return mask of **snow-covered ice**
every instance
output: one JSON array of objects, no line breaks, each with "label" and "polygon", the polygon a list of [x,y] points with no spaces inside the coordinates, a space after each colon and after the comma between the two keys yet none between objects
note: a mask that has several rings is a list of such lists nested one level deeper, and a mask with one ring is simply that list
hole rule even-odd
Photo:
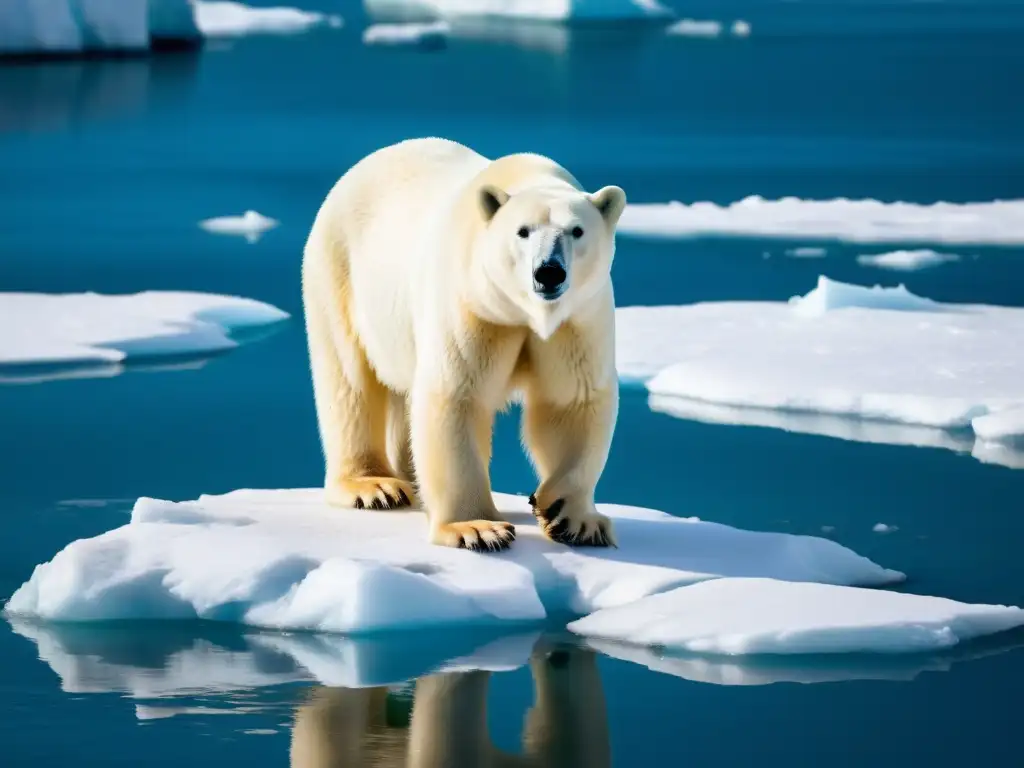
[{"label": "snow-covered ice", "polygon": [[391,685],[435,671],[508,671],[526,664],[538,638],[536,630],[499,637],[464,629],[439,635],[418,633],[416,644],[401,635],[354,640],[337,634],[279,633],[244,631],[203,632],[188,626],[117,628],[37,622],[8,617],[13,631],[35,643],[38,657],[60,678],[62,691],[75,694],[116,693],[135,699],[156,701],[200,695],[219,694],[298,682],[354,688]]},{"label": "snow-covered ice", "polygon": [[243,215],[228,215],[206,219],[199,222],[201,228],[212,233],[242,236],[251,244],[258,242],[264,233],[279,226],[280,222],[272,218],[265,216],[254,210],[247,210]]},{"label": "snow-covered ice", "polygon": [[655,19],[669,17],[672,12],[655,0],[364,0],[364,5],[368,13],[375,17],[415,16],[419,15],[445,18],[468,17],[483,17],[549,21],[594,20],[609,21],[650,18]]},{"label": "snow-covered ice", "polygon": [[291,34],[303,32],[318,26],[341,27],[343,22],[340,16],[284,6],[276,7],[255,7],[231,0],[195,0],[195,16],[199,28],[206,37],[231,37],[265,33],[276,34]]},{"label": "snow-covered ice", "polygon": [[724,578],[663,592],[623,606],[602,610],[568,624],[568,629],[578,635],[697,653],[720,655],[861,653],[912,653],[946,649],[965,641],[1024,625],[1024,610],[1011,606],[971,605],[946,599],[888,591],[753,578]]},{"label": "snow-covered ice", "polygon": [[27,367],[48,366],[115,366],[135,358],[150,359],[168,356],[205,355],[232,349],[239,344],[231,335],[276,323],[288,318],[288,314],[270,305],[249,299],[211,294],[167,291],[147,291],[131,295],[0,293],[0,379],[14,376]]},{"label": "snow-covered ice", "polygon": [[416,46],[433,48],[444,46],[451,31],[450,25],[444,21],[425,23],[415,23],[375,24],[365,29],[362,37],[364,44],[371,45]]},{"label": "snow-covered ice", "polygon": [[878,533],[890,533],[898,531],[898,526],[886,524],[881,522],[875,524],[872,529],[873,532]]},{"label": "snow-covered ice", "polygon": [[957,254],[939,252],[929,249],[914,249],[912,250],[901,250],[875,254],[862,254],[857,257],[857,262],[863,265],[898,271],[915,271],[951,262],[959,261],[961,257]]},{"label": "snow-covered ice", "polygon": [[883,568],[828,539],[742,530],[635,507],[598,505],[615,520],[620,549],[576,549],[552,543],[540,534],[526,498],[495,493],[496,504],[517,527],[516,546],[497,556],[430,545],[424,514],[333,509],[323,503],[321,489],[247,490],[180,503],[143,498],[136,503],[129,523],[95,537],[74,541],[35,571],[10,599],[5,610],[20,616],[83,622],[122,619],[204,619],[280,629],[304,629],[359,633],[438,626],[535,623],[566,612],[579,615],[631,602],[665,589],[724,576],[760,576],[786,580],[875,586],[902,580],[902,574]]},{"label": "snow-covered ice", "polygon": [[994,442],[1024,440],[1024,405],[1004,410],[977,417],[972,420],[972,428],[980,440]]},{"label": "snow-covered ice", "polygon": [[721,34],[723,26],[721,22],[714,20],[681,19],[666,28],[666,34],[678,36],[693,37],[717,37]]},{"label": "snow-covered ice", "polygon": [[827,249],[816,246],[803,246],[785,250],[785,255],[797,258],[819,258],[827,255]]},{"label": "snow-covered ice", "polygon": [[976,418],[1024,406],[1024,355],[1014,353],[1024,335],[1024,309],[934,302],[911,293],[903,287],[880,289],[839,283],[820,276],[817,288],[788,302],[711,302],[683,306],[621,307],[616,310],[617,363],[621,377],[628,382],[642,382],[651,393],[724,406],[853,417],[942,429],[968,429]]},{"label": "snow-covered ice", "polygon": [[844,199],[806,200],[792,197],[773,200],[752,196],[725,206],[710,202],[633,203],[626,207],[617,230],[625,235],[674,238],[719,235],[781,238],[799,237],[860,243],[938,243],[1012,245],[1024,245],[1024,200],[1005,200],[964,203],[939,202],[931,204]]}]

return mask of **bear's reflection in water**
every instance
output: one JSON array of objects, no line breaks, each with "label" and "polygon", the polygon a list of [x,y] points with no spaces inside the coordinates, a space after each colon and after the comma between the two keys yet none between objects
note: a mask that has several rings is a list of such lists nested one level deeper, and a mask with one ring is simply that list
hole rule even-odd
[{"label": "bear's reflection in water", "polygon": [[491,742],[487,727],[487,698],[490,672],[447,672],[421,678],[415,684],[410,715],[406,706],[385,688],[348,689],[318,687],[297,707],[290,749],[291,768],[376,768],[405,766],[412,768],[602,768],[610,765],[610,749],[604,697],[594,652],[572,648],[534,653],[530,665],[534,686],[534,704],[525,717],[520,755],[501,752]]}]

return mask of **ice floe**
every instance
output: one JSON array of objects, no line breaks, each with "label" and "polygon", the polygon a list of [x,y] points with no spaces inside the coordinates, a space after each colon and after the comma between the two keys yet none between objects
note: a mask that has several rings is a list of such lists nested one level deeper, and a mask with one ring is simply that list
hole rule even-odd
[{"label": "ice floe", "polygon": [[429,545],[424,514],[333,509],[324,504],[320,489],[292,490],[247,490],[180,503],[143,498],[136,503],[129,523],[93,538],[74,541],[36,571],[10,599],[5,610],[16,615],[52,620],[85,622],[121,619],[203,619],[279,629],[325,630],[355,634],[428,627],[536,623],[561,614],[583,615],[602,608],[618,606],[673,587],[725,576],[760,576],[786,580],[875,586],[902,580],[902,574],[883,568],[828,539],[742,530],[635,507],[599,505],[615,521],[620,549],[571,548],[550,542],[540,534],[525,498],[495,493],[496,504],[518,528],[514,548],[497,556]]},{"label": "ice floe", "polygon": [[265,216],[254,210],[247,210],[243,215],[231,215],[209,218],[199,222],[199,226],[206,231],[217,234],[235,235],[244,237],[251,244],[257,243],[266,232],[279,226],[280,222],[272,218]]},{"label": "ice floe", "polygon": [[[940,303],[913,294],[901,286],[893,288],[866,287],[836,282],[820,276],[816,288],[787,302],[713,302],[679,306],[617,308],[617,365],[624,380],[643,383],[652,394],[735,408],[774,409],[790,414],[825,414],[947,430],[968,430],[977,418],[1024,407],[1024,355],[1015,353],[1024,334],[1024,310],[1010,307]],[[939,436],[932,431],[926,442]]]},{"label": "ice floe", "polygon": [[865,266],[869,266],[896,271],[914,271],[936,266],[946,263],[958,261],[962,258],[958,254],[938,252],[930,249],[914,249],[912,250],[901,250],[876,254],[862,254],[857,257],[857,262]]},{"label": "ice floe", "polygon": [[806,200],[797,198],[767,200],[759,196],[752,196],[725,206],[710,202],[633,203],[627,206],[619,223],[619,231],[626,235],[673,238],[717,235],[780,238],[800,237],[860,243],[941,243],[1007,245],[1024,245],[1024,200],[1005,200],[963,203],[940,202],[924,204],[863,199]]},{"label": "ice floe", "polygon": [[602,610],[568,624],[568,629],[580,635],[634,644],[714,655],[868,653],[913,653],[947,649],[964,641],[1009,630],[1024,625],[1024,610],[1011,606],[971,605],[951,600],[890,591],[752,578],[724,578],[663,592],[623,606]]},{"label": "ice floe", "polygon": [[291,34],[303,32],[317,26],[340,27],[343,23],[340,16],[284,6],[274,7],[255,7],[231,0],[195,0],[195,18],[201,32],[208,37],[231,37],[258,34]]},{"label": "ice floe", "polygon": [[665,29],[666,34],[679,36],[692,37],[717,37],[721,34],[723,27],[721,22],[714,20],[696,20],[687,18],[675,22]]},{"label": "ice floe", "polygon": [[652,18],[656,19],[670,17],[672,12],[656,0],[365,0],[364,7],[374,17],[429,16],[445,18],[464,17],[478,17],[554,21],[586,20],[591,21],[610,21]]},{"label": "ice floe", "polygon": [[237,335],[278,323],[288,318],[288,314],[270,305],[250,299],[212,294],[168,291],[147,291],[130,295],[0,293],[0,382],[39,375],[39,368],[69,368],[85,375],[93,375],[93,368],[118,372],[125,361],[208,355],[238,347]]}]

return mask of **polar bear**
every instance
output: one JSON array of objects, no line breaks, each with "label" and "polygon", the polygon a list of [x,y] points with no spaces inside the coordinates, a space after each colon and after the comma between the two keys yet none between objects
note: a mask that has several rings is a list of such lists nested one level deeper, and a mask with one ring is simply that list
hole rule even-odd
[{"label": "polar bear", "polygon": [[456,142],[437,138],[410,139],[375,151],[351,167],[330,190],[313,223],[303,254],[302,288],[316,412],[325,460],[325,495],[332,506],[385,509],[421,504],[429,520],[430,542],[478,551],[505,550],[515,538],[515,527],[502,520],[491,495],[489,472],[493,422],[498,411],[521,398],[523,442],[540,480],[530,502],[542,530],[551,540],[572,545],[616,545],[612,525],[595,507],[594,490],[606,462],[617,417],[619,393],[614,356],[614,301],[610,272],[615,250],[615,228],[627,201],[623,189],[610,185],[588,194],[568,171],[544,156],[523,153],[489,159]]}]

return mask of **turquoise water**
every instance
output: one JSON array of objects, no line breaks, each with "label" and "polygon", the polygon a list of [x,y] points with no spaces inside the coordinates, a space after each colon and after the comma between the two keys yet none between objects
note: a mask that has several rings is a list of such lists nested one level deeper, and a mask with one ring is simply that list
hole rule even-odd
[{"label": "turquoise water", "polygon": [[[493,155],[530,148],[560,159],[589,187],[619,183],[636,202],[709,200],[724,204],[749,195],[971,201],[1022,196],[1024,185],[1024,10],[1012,3],[845,5],[762,3],[688,5],[694,18],[748,19],[755,30],[747,40],[666,39],[652,30],[493,28],[434,53],[366,49],[359,44],[360,14],[342,7],[347,27],[293,38],[243,40],[190,56],[153,61],[4,67],[0,77],[0,289],[44,291],[188,289],[252,296],[302,317],[297,270],[304,237],[326,190],[351,163],[378,146],[414,135],[447,135]],[[544,691],[554,690],[561,726],[558,765],[907,765],[1014,764],[1024,657],[1017,634],[946,656],[896,660],[799,661],[784,669],[710,663],[663,672],[566,647],[566,638],[554,633],[543,640],[556,653],[533,670]],[[0,598],[5,598],[67,542],[121,525],[138,495],[184,500],[240,487],[312,487],[322,474],[301,322],[295,320],[279,332],[194,368],[0,387]],[[643,392],[626,392],[599,500],[649,506],[753,529],[819,534],[823,525],[844,545],[910,576],[904,589],[976,602],[1023,603],[1024,472],[982,462],[957,451],[859,443],[777,430],[689,422],[651,409]],[[290,657],[268,651],[259,634],[199,626],[50,630],[35,642],[15,633],[0,622],[0,761],[5,765],[154,765],[287,764],[293,741],[308,746],[310,717],[339,733],[360,732],[350,712],[369,705],[359,694],[317,689]],[[787,259],[782,252],[803,242],[724,239],[649,241],[622,238],[613,274],[620,305],[676,303],[710,299],[783,299],[810,289],[819,273],[854,282],[906,283],[913,291],[944,300],[1024,305],[1024,251],[1008,248],[958,248],[962,261],[904,276],[859,266],[855,256],[876,249],[833,245],[824,259]],[[492,674],[487,692],[478,673],[422,682],[416,696],[456,713],[430,726],[469,743],[467,718],[483,711],[495,746],[516,752],[533,697],[530,668]],[[492,638],[455,633],[346,646],[385,678],[411,678]],[[514,412],[499,423],[492,476],[498,490],[529,494],[535,481],[519,449]],[[283,222],[255,245],[204,233],[195,222],[251,208]],[[155,693],[170,674],[189,675],[194,689],[171,697],[126,698],[125,689]],[[390,722],[401,724],[407,702],[397,693],[389,703]],[[234,674],[245,682],[218,692],[210,683]],[[885,537],[871,532],[876,521],[899,527]]]}]

